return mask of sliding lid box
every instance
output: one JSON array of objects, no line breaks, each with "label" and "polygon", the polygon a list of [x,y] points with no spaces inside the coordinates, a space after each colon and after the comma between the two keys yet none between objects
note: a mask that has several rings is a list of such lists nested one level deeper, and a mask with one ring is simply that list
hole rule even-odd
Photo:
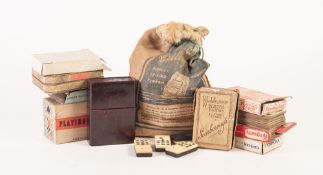
[{"label": "sliding lid box", "polygon": [[103,60],[88,49],[82,49],[82,50],[62,52],[51,53],[39,54],[34,54],[32,61],[32,67],[35,72],[42,76],[62,74],[71,73],[83,72],[101,70],[111,70],[104,64]]}]

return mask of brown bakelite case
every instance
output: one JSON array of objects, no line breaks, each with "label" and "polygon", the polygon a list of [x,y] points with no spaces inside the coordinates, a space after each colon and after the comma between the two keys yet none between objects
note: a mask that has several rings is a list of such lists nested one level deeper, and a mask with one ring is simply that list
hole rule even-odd
[{"label": "brown bakelite case", "polygon": [[135,136],[136,107],[137,85],[137,81],[130,77],[113,77],[109,78],[97,78],[88,80],[88,96],[89,100],[88,105],[90,122],[89,131],[89,144],[92,146],[108,145],[121,144],[133,143]]}]

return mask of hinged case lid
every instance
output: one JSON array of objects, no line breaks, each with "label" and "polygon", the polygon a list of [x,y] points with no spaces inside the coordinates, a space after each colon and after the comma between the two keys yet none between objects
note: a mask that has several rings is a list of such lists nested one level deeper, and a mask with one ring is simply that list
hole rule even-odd
[{"label": "hinged case lid", "polygon": [[137,80],[130,77],[111,77],[107,78],[97,78],[88,80],[88,86],[89,110],[103,110],[107,109],[128,108],[132,108],[137,106]]}]

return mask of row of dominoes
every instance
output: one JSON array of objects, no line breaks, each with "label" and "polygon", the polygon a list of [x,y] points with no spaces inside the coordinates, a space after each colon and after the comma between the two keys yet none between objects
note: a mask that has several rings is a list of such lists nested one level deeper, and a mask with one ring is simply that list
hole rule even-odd
[{"label": "row of dominoes", "polygon": [[[168,155],[175,157],[180,157],[195,151],[198,149],[198,145],[190,141],[175,141],[173,145],[171,142],[171,137],[168,135],[156,135],[154,140],[155,142],[154,146],[154,150],[157,152],[164,152]],[[152,157],[153,151],[153,145],[151,144],[149,139],[145,138],[136,138],[134,141],[136,156],[139,157]]]}]

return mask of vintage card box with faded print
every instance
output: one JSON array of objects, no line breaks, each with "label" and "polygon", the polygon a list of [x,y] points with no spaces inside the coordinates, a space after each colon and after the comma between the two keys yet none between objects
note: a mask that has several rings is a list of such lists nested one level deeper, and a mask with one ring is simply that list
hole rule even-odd
[{"label": "vintage card box with faded print", "polygon": [[284,111],[286,107],[286,98],[288,97],[281,97],[266,93],[246,88],[237,86],[235,87],[230,88],[233,89],[238,89],[240,94],[239,107],[240,110],[258,115],[263,115],[276,113],[282,111]]},{"label": "vintage card box with faded print", "polygon": [[233,90],[218,88],[201,88],[196,91],[195,98],[195,110],[194,117],[193,138],[193,142],[198,144],[199,147],[206,148],[224,150],[231,150],[233,146],[234,134],[238,105],[239,94],[237,91]]},{"label": "vintage card box with faded print", "polygon": [[43,103],[44,127],[44,133],[46,137],[55,143],[58,144],[76,141],[85,140],[88,138],[88,131],[87,133],[89,122],[87,110],[87,102],[83,102],[70,104],[61,104],[51,98],[44,98]]}]

